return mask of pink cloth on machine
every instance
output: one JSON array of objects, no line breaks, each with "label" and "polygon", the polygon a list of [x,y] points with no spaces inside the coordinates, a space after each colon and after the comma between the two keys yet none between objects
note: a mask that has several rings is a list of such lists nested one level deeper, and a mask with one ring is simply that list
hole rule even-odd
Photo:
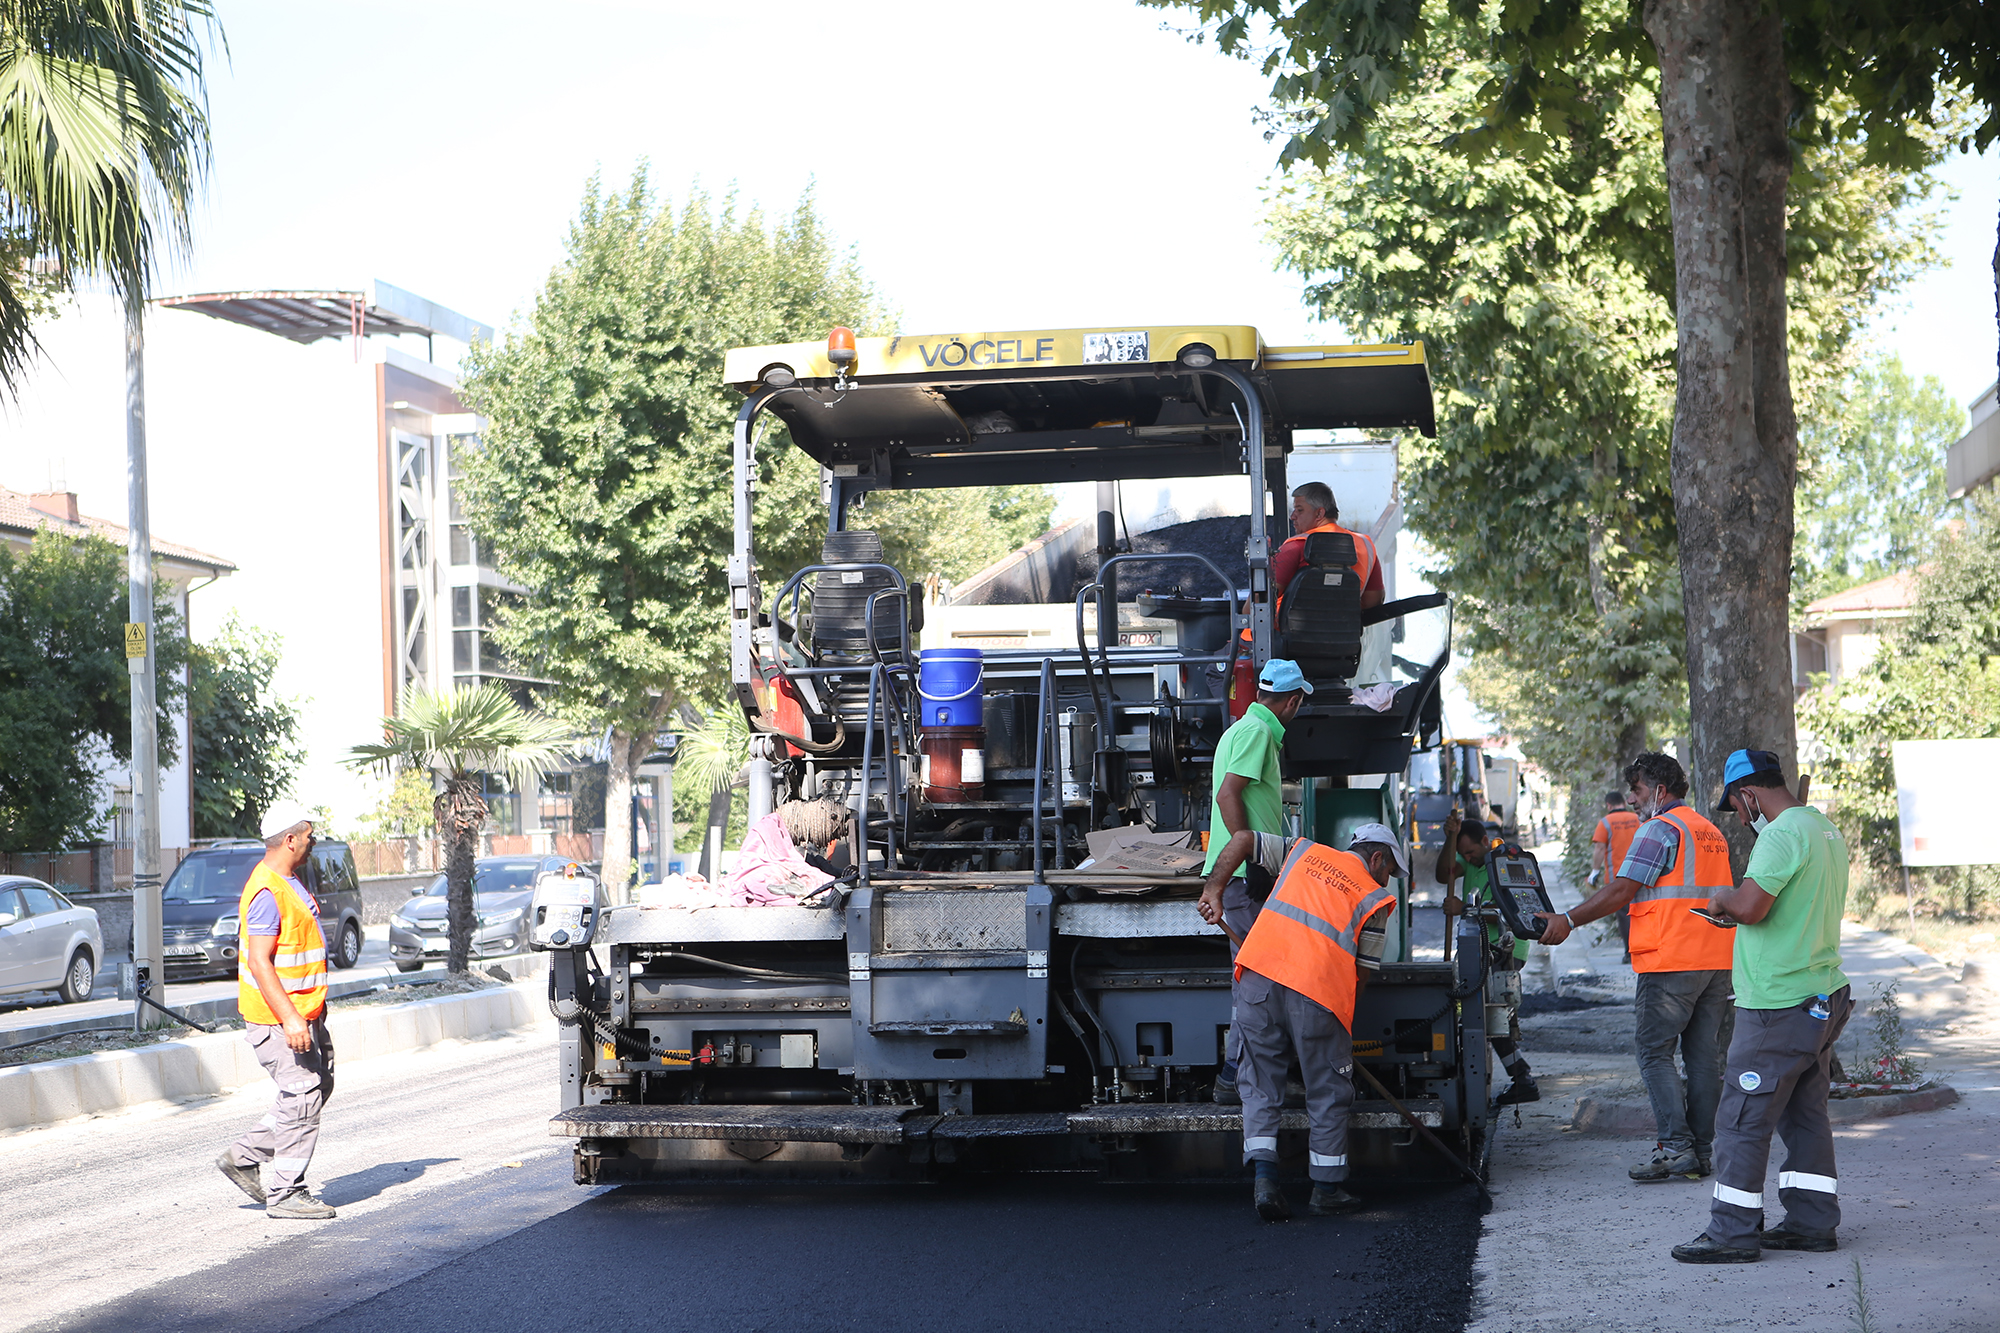
[{"label": "pink cloth on machine", "polygon": [[761,818],[747,833],[731,871],[720,882],[735,905],[754,906],[793,903],[829,883],[834,877],[808,864],[791,840],[776,812]]}]

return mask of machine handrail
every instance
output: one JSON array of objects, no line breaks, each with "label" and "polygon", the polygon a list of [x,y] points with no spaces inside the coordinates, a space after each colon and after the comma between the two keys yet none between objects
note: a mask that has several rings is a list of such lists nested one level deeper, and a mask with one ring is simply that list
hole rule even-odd
[{"label": "machine handrail", "polygon": [[[1107,617],[1105,573],[1120,563],[1141,560],[1157,561],[1190,560],[1205,566],[1224,585],[1226,598],[1233,596],[1235,589],[1219,567],[1205,556],[1190,552],[1147,553],[1130,552],[1113,556],[1099,565],[1096,578],[1078,591],[1075,601],[1075,623],[1078,651],[1098,721],[1100,748],[1108,748],[1116,742],[1111,707],[1105,702],[1110,693],[1110,666],[1104,632]],[[1101,692],[1085,635],[1083,615],[1085,601],[1094,592],[1098,596],[1098,646],[1099,664],[1106,677]],[[1234,610],[1229,615],[1232,635],[1240,630]],[[1108,609],[1115,633],[1116,609],[1114,605]],[[1182,657],[1181,662],[1196,660]]]},{"label": "machine handrail", "polygon": [[1431,592],[1384,603],[1362,610],[1359,623],[1366,627],[1421,611],[1435,609],[1448,603],[1450,594],[1443,592]]},{"label": "machine handrail", "polygon": [[[1032,835],[1034,846],[1033,870],[1036,885],[1043,885],[1046,871],[1044,860],[1044,812],[1048,802],[1045,796],[1044,781],[1050,758],[1060,765],[1060,749],[1054,738],[1054,717],[1051,706],[1055,696],[1053,658],[1044,656],[1039,685]],[[1056,839],[1055,869],[1065,869],[1064,837],[1059,828]],[[1057,817],[1060,822],[1062,813],[1060,779],[1054,781]]]}]

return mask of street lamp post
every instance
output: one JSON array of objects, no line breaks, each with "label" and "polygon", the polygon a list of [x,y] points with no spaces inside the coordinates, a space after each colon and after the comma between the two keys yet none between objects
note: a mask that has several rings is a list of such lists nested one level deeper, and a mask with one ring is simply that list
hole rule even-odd
[{"label": "street lamp post", "polygon": [[131,761],[130,765],[133,811],[132,959],[135,982],[135,1030],[165,1025],[166,1015],[144,1003],[166,1004],[160,864],[160,812],[158,778],[153,569],[147,478],[143,345],[143,298],[133,293],[126,298],[126,401],[128,468],[128,618],[126,641],[130,677]]}]

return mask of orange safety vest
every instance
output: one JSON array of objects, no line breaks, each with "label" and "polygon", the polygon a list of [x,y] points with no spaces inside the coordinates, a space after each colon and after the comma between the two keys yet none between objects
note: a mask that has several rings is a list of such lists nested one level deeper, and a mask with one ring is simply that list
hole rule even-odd
[{"label": "orange safety vest", "polygon": [[301,1017],[310,1021],[325,1012],[327,992],[326,947],[317,916],[285,880],[261,862],[253,870],[239,899],[239,1009],[246,1023],[277,1025],[280,1021],[263,996],[244,962],[248,947],[248,909],[258,892],[269,890],[280,910],[280,926],[274,962],[277,976]]},{"label": "orange safety vest", "polygon": [[1636,814],[1626,809],[1602,816],[1599,827],[1606,833],[1608,875],[1616,877],[1641,822]]},{"label": "orange safety vest", "polygon": [[1679,805],[1655,816],[1674,825],[1680,834],[1676,860],[1652,887],[1643,889],[1631,903],[1629,940],[1634,972],[1729,970],[1733,961],[1733,932],[1717,928],[1690,913],[1690,908],[1706,908],[1714,892],[1734,887],[1727,842],[1712,822],[1689,806]]},{"label": "orange safety vest", "polygon": [[1238,952],[1235,976],[1247,969],[1310,998],[1332,1012],[1351,1031],[1357,991],[1357,944],[1364,922],[1395,899],[1393,889],[1378,885],[1359,856],[1302,838],[1295,840],[1269,897]]}]

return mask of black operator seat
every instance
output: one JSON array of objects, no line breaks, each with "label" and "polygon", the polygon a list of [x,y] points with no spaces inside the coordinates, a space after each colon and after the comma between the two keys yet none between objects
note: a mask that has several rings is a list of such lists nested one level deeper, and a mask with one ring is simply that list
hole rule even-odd
[{"label": "black operator seat", "polygon": [[1281,638],[1276,655],[1293,659],[1316,690],[1310,701],[1316,704],[1344,702],[1351,697],[1348,684],[1359,669],[1363,625],[1361,601],[1363,588],[1354,568],[1357,558],[1352,534],[1342,533],[1314,533],[1306,538],[1302,567],[1282,593]]},{"label": "black operator seat", "polygon": [[[876,594],[896,587],[896,580],[884,568],[855,571],[822,571],[814,576],[812,600],[811,635],[817,658],[826,663],[869,661],[866,621],[868,601]],[[822,547],[822,564],[883,564],[885,551],[879,533],[865,530],[845,530],[827,534]],[[890,596],[875,602],[874,627],[876,640],[884,657],[891,660],[902,652],[904,636],[904,608],[901,596]]]}]

